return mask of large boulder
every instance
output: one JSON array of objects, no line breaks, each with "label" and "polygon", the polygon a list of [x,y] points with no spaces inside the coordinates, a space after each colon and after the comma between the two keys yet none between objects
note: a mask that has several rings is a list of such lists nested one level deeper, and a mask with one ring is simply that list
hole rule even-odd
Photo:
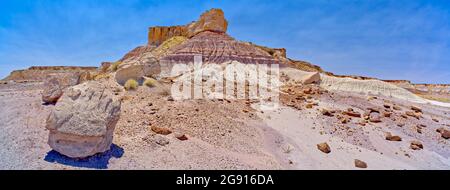
[{"label": "large boulder", "polygon": [[146,76],[151,77],[153,77],[161,72],[161,69],[157,59],[153,57],[148,57],[144,59],[146,60],[140,61],[134,61],[127,63],[123,63],[116,72],[115,76],[116,82],[120,84],[120,85],[124,85],[127,80],[132,79],[133,79],[142,83],[142,81]]},{"label": "large boulder", "polygon": [[114,128],[120,116],[121,102],[113,98],[112,91],[107,88],[100,83],[95,81],[88,81],[88,82],[68,88],[55,106],[53,111],[49,116],[46,122],[46,127],[49,131],[48,145],[56,151],[71,158],[82,158],[106,151],[110,148],[112,141]]},{"label": "large boulder", "polygon": [[63,95],[63,91],[67,88],[78,84],[80,79],[80,75],[76,73],[67,73],[65,74],[54,74],[49,76],[44,82],[44,88],[42,94],[42,100],[46,103],[50,103],[52,104],[57,102],[59,98]]},{"label": "large boulder", "polygon": [[227,30],[228,23],[225,18],[224,16],[224,12],[220,9],[211,9],[201,15],[199,20],[188,25],[187,27],[187,31],[188,37],[191,37],[201,32],[206,31],[210,31],[214,32],[225,33]]}]

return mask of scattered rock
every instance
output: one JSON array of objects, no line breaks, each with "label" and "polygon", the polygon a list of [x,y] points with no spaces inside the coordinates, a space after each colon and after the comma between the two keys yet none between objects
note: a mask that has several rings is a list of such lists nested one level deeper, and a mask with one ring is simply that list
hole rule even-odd
[{"label": "scattered rock", "polygon": [[114,129],[117,122],[120,116],[121,105],[119,101],[112,98],[112,92],[106,88],[100,83],[92,81],[68,88],[58,102],[46,122],[46,127],[49,131],[48,145],[56,151],[71,158],[82,158],[94,155],[94,154],[106,151],[110,148],[112,142]]},{"label": "scattered rock", "polygon": [[349,109],[349,110],[343,112],[343,114],[353,117],[357,117],[360,118],[361,116],[361,114],[355,111]]},{"label": "scattered rock", "polygon": [[328,144],[324,142],[324,143],[317,144],[317,148],[324,153],[328,153],[327,154],[331,152],[331,150]]},{"label": "scattered rock", "polygon": [[170,143],[169,139],[163,136],[159,135],[155,135],[153,140],[154,140],[155,143],[161,146],[165,146],[169,144]]},{"label": "scattered rock", "polygon": [[422,112],[419,112],[407,111],[404,113],[408,116],[413,117],[417,119],[420,119],[421,115],[420,113]]},{"label": "scattered rock", "polygon": [[344,124],[348,123],[350,120],[348,117],[342,117],[340,120],[341,123]]},{"label": "scattered rock", "polygon": [[438,123],[440,121],[436,118],[432,118],[433,121]]},{"label": "scattered rock", "polygon": [[397,126],[400,127],[404,127],[405,125],[405,123],[397,123]]},{"label": "scattered rock", "polygon": [[445,128],[440,128],[436,130],[437,132],[441,134],[441,137],[445,139],[449,139],[450,137],[450,130],[444,129]]},{"label": "scattered rock", "polygon": [[188,137],[184,134],[176,134],[175,137],[180,140],[183,141],[188,140]]},{"label": "scattered rock", "polygon": [[391,107],[391,105],[386,104],[382,105],[387,109],[390,109]]},{"label": "scattered rock", "polygon": [[367,168],[367,164],[365,162],[358,159],[355,159],[354,161],[355,167],[360,168]]},{"label": "scattered rock", "polygon": [[379,109],[374,107],[370,107],[366,109],[370,111],[370,113],[375,113],[373,112],[378,113],[380,113]]},{"label": "scattered rock", "polygon": [[416,106],[411,106],[411,110],[413,110],[413,111],[422,113],[422,109]]},{"label": "scattered rock", "polygon": [[328,116],[331,117],[335,115],[330,111],[326,109],[322,109],[321,111],[322,115]]},{"label": "scattered rock", "polygon": [[164,135],[168,135],[172,133],[173,132],[169,129],[164,127],[160,127],[153,125],[152,124],[151,129],[152,131],[158,134]]},{"label": "scattered rock", "polygon": [[402,140],[401,137],[397,136],[393,136],[392,134],[388,132],[387,134],[386,132],[386,140],[393,141],[401,141]]},{"label": "scattered rock", "polygon": [[369,121],[373,123],[378,123],[382,122],[381,119],[380,114],[376,112],[371,112],[373,113],[370,113],[369,117]]},{"label": "scattered rock", "polygon": [[394,104],[393,109],[398,111],[402,110],[401,107],[397,106],[399,105],[395,105]]},{"label": "scattered rock", "polygon": [[370,96],[366,99],[369,101],[377,99],[378,98],[374,96]]},{"label": "scattered rock", "polygon": [[423,145],[420,141],[414,140],[415,141],[411,141],[410,148],[414,150],[418,150],[423,149]]}]

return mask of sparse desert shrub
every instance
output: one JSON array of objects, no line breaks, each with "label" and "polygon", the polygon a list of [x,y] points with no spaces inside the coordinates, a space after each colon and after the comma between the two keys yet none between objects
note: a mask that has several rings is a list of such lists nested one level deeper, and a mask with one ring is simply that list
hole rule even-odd
[{"label": "sparse desert shrub", "polygon": [[128,79],[130,80],[127,80],[124,86],[125,89],[128,90],[133,90],[138,89],[136,88],[140,85],[139,84],[136,80],[132,79]]},{"label": "sparse desert shrub", "polygon": [[107,79],[111,76],[109,74],[105,73],[101,73],[96,75],[92,78],[95,80],[99,80],[105,78]]},{"label": "sparse desert shrub", "polygon": [[110,66],[112,67],[110,67],[112,71],[117,71],[118,67],[122,62],[118,61],[116,62],[115,62]]},{"label": "sparse desert shrub", "polygon": [[145,79],[145,80],[143,84],[146,86],[151,87],[155,87],[157,83],[158,82],[154,79],[152,78],[149,78]]}]

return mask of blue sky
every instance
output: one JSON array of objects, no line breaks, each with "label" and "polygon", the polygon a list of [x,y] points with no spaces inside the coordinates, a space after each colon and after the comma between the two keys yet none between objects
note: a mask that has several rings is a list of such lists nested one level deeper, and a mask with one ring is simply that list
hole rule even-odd
[{"label": "blue sky", "polygon": [[286,48],[291,58],[309,61],[337,74],[349,74],[369,76],[385,79],[407,79],[419,83],[450,83],[450,1],[406,0],[288,0],[279,1],[259,0],[202,0],[159,1],[116,0],[0,0],[0,78],[4,77],[12,70],[25,68],[35,65],[70,65],[97,66],[103,61],[115,61],[132,49],[147,42],[147,27],[154,25],[172,25],[183,24],[196,20],[203,11],[212,8],[222,8],[229,23],[228,33],[239,40],[250,41],[261,45]]}]

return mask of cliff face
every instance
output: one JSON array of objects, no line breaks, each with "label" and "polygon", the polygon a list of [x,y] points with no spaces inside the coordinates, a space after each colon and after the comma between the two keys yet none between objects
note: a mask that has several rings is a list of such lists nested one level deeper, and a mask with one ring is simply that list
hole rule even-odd
[{"label": "cliff face", "polygon": [[168,39],[169,39],[175,36],[183,36],[187,37],[187,27],[185,26],[175,26],[163,27],[158,26],[154,27],[150,27],[149,29],[148,38],[148,45],[151,46],[158,46]]},{"label": "cliff face", "polygon": [[181,36],[185,37],[190,38],[202,32],[206,31],[210,31],[220,33],[225,33],[227,29],[228,23],[225,18],[222,10],[218,9],[211,9],[201,15],[198,21],[186,25],[174,26],[158,26],[149,28],[148,39],[148,45],[153,46],[158,46],[168,39],[177,36]]},{"label": "cliff face", "polygon": [[33,66],[29,68],[24,70],[18,70],[11,72],[11,74],[3,80],[24,81],[43,81],[50,75],[56,74],[71,73],[78,73],[95,72],[97,71],[97,67],[88,67],[68,66]]}]

